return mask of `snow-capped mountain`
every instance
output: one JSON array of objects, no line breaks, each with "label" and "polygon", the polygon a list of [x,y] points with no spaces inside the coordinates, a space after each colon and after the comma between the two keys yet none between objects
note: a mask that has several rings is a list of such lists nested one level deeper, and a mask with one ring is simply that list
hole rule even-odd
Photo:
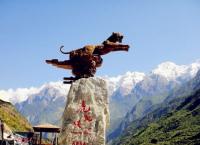
[{"label": "snow-capped mountain", "polygon": [[193,78],[199,69],[200,67],[200,61],[197,61],[189,65],[176,65],[175,63],[171,62],[165,62],[160,64],[157,68],[152,71],[152,75],[153,74],[159,75],[164,77],[168,80],[171,80],[179,78],[179,77],[182,78],[190,79],[192,76]]},{"label": "snow-capped mountain", "polygon": [[46,123],[46,122],[50,123],[59,124],[61,115],[62,115],[66,100],[66,94],[68,93],[70,85],[65,85],[61,82],[52,82],[50,83],[44,84],[44,85],[39,88],[38,87],[38,92],[31,95],[24,101],[16,103],[15,105],[19,112],[20,111],[28,120],[28,121],[35,125],[41,123]]},{"label": "snow-capped mountain", "polygon": [[[64,84],[60,81],[56,82],[45,83],[44,85],[43,85],[37,88],[36,87],[24,88],[19,88],[15,90],[13,89],[4,90],[0,90],[0,99],[10,102],[14,104],[22,102],[28,99],[33,98],[36,96],[41,97],[53,97],[55,98],[61,96],[66,96],[67,92],[68,93],[70,86],[71,85],[65,84]],[[145,75],[144,73],[134,72],[127,72],[126,74],[117,76],[118,77],[110,77],[106,76],[102,77],[101,78],[105,79],[108,85],[108,92],[109,96],[112,96],[113,92],[114,92],[119,89],[121,94],[124,95],[126,95],[130,93],[132,89],[136,84],[142,80]],[[48,95],[46,94],[48,91]]]},{"label": "snow-capped mountain", "polygon": [[133,89],[132,92],[138,96],[140,98],[144,96],[146,96],[159,95],[159,94],[167,92],[174,88],[179,86],[183,83],[191,79],[195,76],[197,72],[200,68],[200,61],[197,61],[189,65],[176,65],[175,63],[171,62],[165,62],[158,65],[156,69],[152,70],[149,74],[144,77],[143,80],[138,83],[137,84]]},{"label": "snow-capped mountain", "polygon": [[[103,76],[102,78],[106,80],[107,81],[109,94],[111,97],[114,92],[118,91],[122,94],[121,95],[125,96],[131,93],[131,92],[138,83],[145,80],[147,78],[145,77],[150,77],[154,79],[158,79],[158,76],[163,78],[167,80],[167,81],[180,80],[181,78],[185,80],[188,80],[195,76],[195,75],[200,67],[200,60],[188,65],[176,65],[175,63],[171,62],[165,62],[158,65],[157,68],[151,71],[150,74],[146,74],[138,72],[128,72],[123,75],[120,75],[115,77]],[[39,94],[43,91],[49,88],[51,92],[49,92],[52,96],[56,96],[60,94],[67,94],[67,93],[69,89],[69,85],[63,85],[61,81],[57,82],[53,82],[47,83],[39,87],[21,88],[16,89],[0,90],[0,99],[10,102],[14,103],[12,104],[18,103],[24,101],[29,97],[35,94]],[[57,94],[52,90],[50,89],[54,88],[57,90]],[[41,96],[43,96],[42,93]]]},{"label": "snow-capped mountain", "polygon": [[144,77],[142,81],[138,82],[132,90],[131,95],[133,97],[138,99],[136,103],[132,103],[132,107],[131,107],[126,110],[129,110],[125,117],[118,126],[117,128],[116,128],[112,131],[110,131],[109,138],[111,140],[117,136],[122,133],[129,123],[145,114],[150,107],[155,104],[158,104],[164,101],[167,96],[174,88],[178,88],[188,81],[195,77],[196,74],[200,68],[200,62],[198,61],[196,62],[191,64],[187,66],[186,65],[182,65],[180,66],[175,64],[171,62],[166,62],[161,64],[149,74]]},{"label": "snow-capped mountain", "polygon": [[[134,105],[143,97],[148,97],[158,96],[164,92],[168,92],[173,89],[173,88],[194,77],[200,67],[200,61],[197,61],[189,65],[177,65],[172,62],[165,62],[161,64],[155,69],[148,74],[137,72],[128,72],[123,75],[121,75],[114,77],[103,76],[102,78],[106,80],[108,85],[108,90],[110,98],[111,125],[111,129],[114,129],[127,112],[131,110]],[[54,123],[58,123],[65,105],[66,99],[66,95],[68,92],[70,85],[65,85],[60,82],[51,82],[43,85],[37,88],[36,87],[28,88],[22,88],[14,90],[13,89],[5,90],[0,90],[0,99],[11,102],[15,105],[22,114],[26,116],[31,123],[35,124],[43,122]]]},{"label": "snow-capped mountain", "polygon": [[112,96],[113,92],[116,92],[114,91],[119,90],[119,93],[124,96],[128,95],[138,82],[142,81],[145,75],[144,73],[134,72],[128,72],[123,75],[122,75],[115,77],[109,77],[107,76],[102,78],[106,80],[108,85],[109,95]]},{"label": "snow-capped mountain", "polygon": [[69,85],[65,85],[60,81],[56,82],[54,82],[46,83],[39,87],[38,88],[34,87],[26,88],[19,88],[15,90],[13,89],[4,90],[0,90],[0,99],[5,100],[3,101],[11,102],[13,104],[19,103],[25,101],[29,98],[33,97],[34,96],[46,97],[46,93],[48,92],[48,97],[53,97],[58,98],[56,97],[62,96],[67,94],[70,86]]},{"label": "snow-capped mountain", "polygon": [[18,102],[20,102],[24,101],[30,96],[33,94],[37,93],[38,91],[39,93],[39,89],[37,88],[32,87],[30,88],[19,88],[15,90],[11,89],[5,90],[0,90],[0,99],[8,102],[12,102],[14,104]]}]

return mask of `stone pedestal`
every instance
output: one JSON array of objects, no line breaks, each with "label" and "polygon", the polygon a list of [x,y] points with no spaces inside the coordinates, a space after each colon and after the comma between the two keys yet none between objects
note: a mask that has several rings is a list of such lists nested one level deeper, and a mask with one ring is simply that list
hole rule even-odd
[{"label": "stone pedestal", "polygon": [[106,82],[99,78],[83,78],[74,82],[71,86],[69,93],[67,97],[67,102],[62,119],[63,121],[61,132],[60,141],[60,145],[105,145],[106,137],[106,128],[108,127],[109,123],[108,97],[107,90]]}]

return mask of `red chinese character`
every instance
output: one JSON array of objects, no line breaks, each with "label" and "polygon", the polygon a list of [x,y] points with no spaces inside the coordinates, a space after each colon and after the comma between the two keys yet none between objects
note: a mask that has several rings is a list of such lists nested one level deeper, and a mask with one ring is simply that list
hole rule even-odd
[{"label": "red chinese character", "polygon": [[86,104],[84,100],[82,100],[81,108],[80,111],[83,112],[89,112],[90,111],[90,107],[88,107],[87,109]]},{"label": "red chinese character", "polygon": [[74,122],[73,122],[76,127],[81,128],[81,121],[79,120]]},{"label": "red chinese character", "polygon": [[86,145],[86,143],[81,141],[73,141],[72,145]]},{"label": "red chinese character", "polygon": [[92,121],[92,117],[87,114],[84,114],[84,118],[85,120],[83,121],[87,121],[91,122]]}]

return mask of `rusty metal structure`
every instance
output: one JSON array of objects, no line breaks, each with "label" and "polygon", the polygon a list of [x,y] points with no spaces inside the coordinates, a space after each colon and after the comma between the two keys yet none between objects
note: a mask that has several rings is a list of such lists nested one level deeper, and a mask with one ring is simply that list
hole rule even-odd
[{"label": "rusty metal structure", "polygon": [[103,60],[101,56],[109,53],[115,51],[128,51],[129,49],[129,45],[122,44],[123,35],[122,34],[113,32],[111,36],[101,44],[99,45],[87,45],[82,48],[77,49],[69,52],[64,52],[63,50],[64,46],[60,46],[60,52],[64,54],[68,54],[69,56],[69,60],[59,61],[57,60],[59,59],[46,60],[46,64],[51,64],[59,68],[67,69],[72,70],[72,75],[73,73],[74,77],[64,77],[64,83],[69,84],[78,79],[83,78],[93,77],[96,72],[96,69],[102,65]]}]

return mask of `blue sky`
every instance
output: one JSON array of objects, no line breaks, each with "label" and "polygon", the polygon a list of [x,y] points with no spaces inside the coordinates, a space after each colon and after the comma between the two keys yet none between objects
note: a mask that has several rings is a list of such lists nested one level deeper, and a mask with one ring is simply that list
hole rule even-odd
[{"label": "blue sky", "polygon": [[131,46],[129,53],[121,52],[117,52],[104,56],[104,62],[102,67],[98,70],[97,75],[105,75],[114,76],[122,74],[128,71],[133,71],[148,72],[162,62],[167,61],[172,61],[178,64],[188,64],[200,58],[200,0],[119,0],[66,0],[0,0],[0,73],[0,89],[16,88],[21,87],[39,86],[45,82],[62,80],[62,77],[71,75],[70,71],[55,68],[44,63],[45,59],[57,58],[61,60],[67,59],[68,57],[59,53],[58,46],[65,45],[65,50],[70,50],[81,47],[87,44],[96,44],[100,43],[105,39],[113,32],[122,32],[124,35],[124,42]]}]

